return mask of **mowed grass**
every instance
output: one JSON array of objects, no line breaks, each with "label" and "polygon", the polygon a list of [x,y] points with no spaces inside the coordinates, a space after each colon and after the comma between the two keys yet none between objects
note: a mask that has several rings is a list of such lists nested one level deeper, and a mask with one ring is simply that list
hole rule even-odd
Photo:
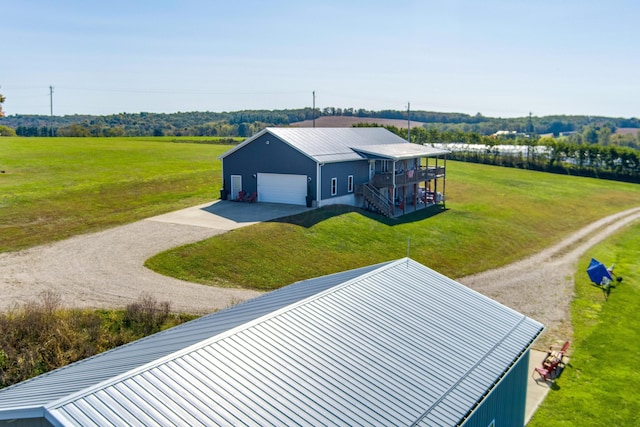
[{"label": "mowed grass", "polygon": [[20,249],[86,232],[95,231],[218,198],[221,185],[220,162],[215,158],[230,146],[185,143],[177,144],[166,138],[0,138],[0,170],[6,171],[0,174],[0,252]]},{"label": "mowed grass", "polygon": [[399,258],[407,255],[410,246],[410,257],[448,276],[456,278],[511,262],[543,248],[591,222],[612,213],[640,205],[640,185],[448,161],[446,192],[448,199],[445,210],[425,210],[395,220],[347,207],[327,207],[293,217],[246,227],[200,242],[161,253],[147,261],[147,266],[163,274],[204,284],[267,290],[275,289],[299,280]]},{"label": "mowed grass", "polygon": [[[528,425],[534,427],[552,425],[558,426],[640,426],[640,353],[640,320],[638,313],[640,300],[640,223],[593,248],[580,260],[576,274],[575,299],[572,305],[572,318],[574,333],[570,362]],[[607,265],[616,263],[615,273],[623,277],[623,282],[614,286],[606,302],[601,290],[592,286],[585,271],[592,256]]]}]

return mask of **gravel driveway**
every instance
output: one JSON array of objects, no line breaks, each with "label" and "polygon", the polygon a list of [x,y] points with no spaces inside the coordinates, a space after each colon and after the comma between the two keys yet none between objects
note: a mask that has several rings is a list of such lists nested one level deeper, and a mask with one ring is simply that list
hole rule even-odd
[{"label": "gravel driveway", "polygon": [[229,230],[280,217],[296,214],[308,209],[303,207],[268,203],[250,204],[218,201],[162,215],[100,232],[76,236],[69,239],[16,252],[0,254],[0,310],[5,311],[17,304],[33,301],[43,291],[52,290],[60,295],[63,305],[70,307],[105,308],[123,307],[136,299],[143,293],[149,293],[159,301],[169,301],[173,310],[201,314],[210,312],[259,295],[258,291],[212,287],[183,281],[158,274],[142,266],[146,259],[162,251],[185,244],[202,240]]},{"label": "gravel driveway", "polygon": [[[0,254],[0,310],[4,311],[14,306],[29,301],[45,290],[51,290],[60,294],[64,305],[72,307],[103,308],[121,307],[135,300],[144,292],[154,295],[159,301],[170,301],[174,310],[195,313],[207,313],[261,294],[255,291],[212,287],[191,283],[160,275],[145,268],[143,264],[146,259],[166,249],[205,239],[232,229],[257,222],[301,212],[306,208],[261,204],[236,204],[231,201],[218,204],[203,205],[95,233],[77,236],[66,240],[17,252]],[[496,300],[545,324],[548,330],[536,347],[545,348],[550,342],[560,342],[572,337],[569,308],[573,293],[573,274],[578,257],[591,247],[618,229],[640,218],[640,208],[635,208],[602,219],[582,229],[555,245],[531,257],[498,269],[458,279],[462,283]]]}]

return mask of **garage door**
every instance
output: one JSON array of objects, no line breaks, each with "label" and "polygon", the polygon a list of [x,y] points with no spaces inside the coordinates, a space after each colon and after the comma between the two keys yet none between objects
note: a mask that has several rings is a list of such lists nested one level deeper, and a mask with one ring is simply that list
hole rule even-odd
[{"label": "garage door", "polygon": [[262,202],[283,203],[287,204],[304,205],[306,204],[305,198],[307,193],[307,177],[304,175],[257,173],[257,183],[258,201]]}]

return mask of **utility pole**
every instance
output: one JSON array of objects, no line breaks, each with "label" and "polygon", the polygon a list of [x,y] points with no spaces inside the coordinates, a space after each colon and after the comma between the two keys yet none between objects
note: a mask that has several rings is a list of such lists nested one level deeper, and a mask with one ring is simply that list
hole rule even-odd
[{"label": "utility pole", "polygon": [[315,91],[312,92],[313,98],[313,107],[312,112],[313,116],[313,128],[315,128]]},{"label": "utility pole", "polygon": [[53,137],[53,87],[51,86],[49,87],[50,91],[50,136]]},{"label": "utility pole", "polygon": [[411,142],[410,135],[410,103],[408,102],[407,110],[407,114],[408,130],[408,142]]}]

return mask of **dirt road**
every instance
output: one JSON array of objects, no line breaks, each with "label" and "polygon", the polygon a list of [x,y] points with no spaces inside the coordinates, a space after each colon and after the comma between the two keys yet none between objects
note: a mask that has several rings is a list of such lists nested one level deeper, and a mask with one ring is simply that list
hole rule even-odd
[{"label": "dirt road", "polygon": [[603,218],[572,234],[555,245],[527,258],[500,268],[457,279],[460,282],[544,324],[546,328],[544,335],[537,343],[536,348],[545,349],[551,344],[560,344],[572,338],[573,331],[571,323],[570,306],[573,297],[574,275],[578,258],[591,247],[605,239],[618,230],[640,219],[640,208],[635,208]]}]

